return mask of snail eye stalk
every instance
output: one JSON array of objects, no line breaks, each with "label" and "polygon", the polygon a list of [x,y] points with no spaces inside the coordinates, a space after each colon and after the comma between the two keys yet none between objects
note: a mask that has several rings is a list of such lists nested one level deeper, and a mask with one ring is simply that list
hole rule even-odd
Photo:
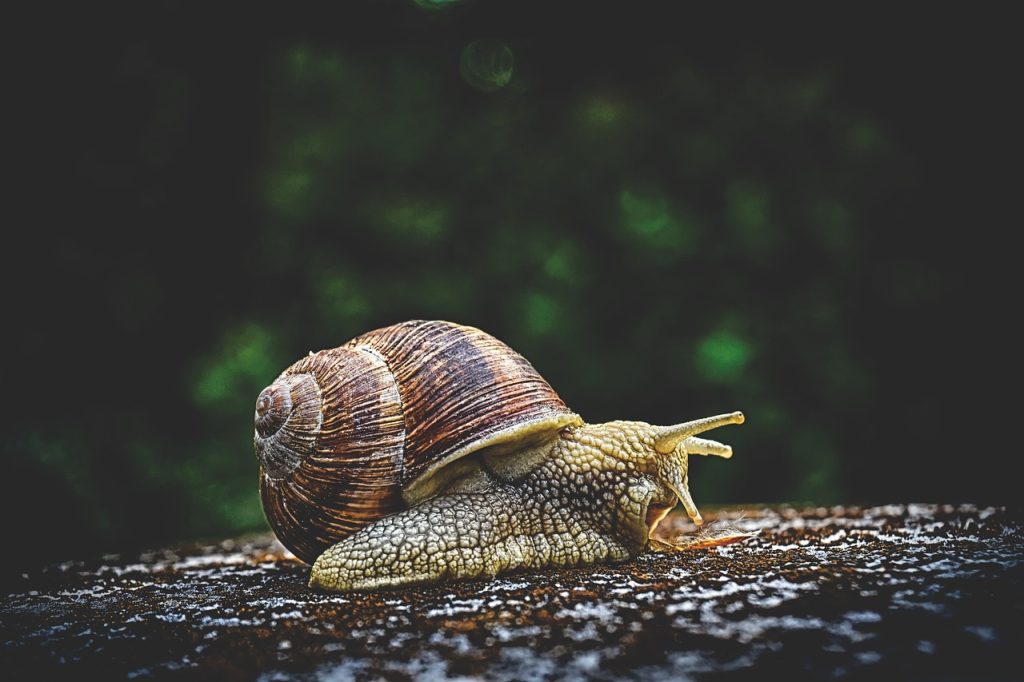
[{"label": "snail eye stalk", "polygon": [[[671,426],[663,427],[659,430],[655,443],[655,449],[662,454],[669,454],[674,451],[678,444],[695,435],[729,424],[742,424],[744,420],[743,412],[734,412],[726,414],[718,415]],[[717,452],[695,453],[696,454],[718,454]]]}]

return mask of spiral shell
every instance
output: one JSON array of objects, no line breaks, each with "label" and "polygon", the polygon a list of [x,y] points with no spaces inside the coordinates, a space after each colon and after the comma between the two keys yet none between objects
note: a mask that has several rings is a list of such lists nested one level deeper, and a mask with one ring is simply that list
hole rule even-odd
[{"label": "spiral shell", "polygon": [[326,548],[373,521],[406,507],[406,498],[416,499],[433,493],[430,484],[438,470],[471,453],[500,444],[513,450],[517,441],[582,423],[527,360],[502,342],[475,328],[442,321],[411,321],[368,332],[337,348],[312,353],[285,370],[257,399],[255,419],[255,448],[261,466],[260,485],[265,515],[280,541],[297,556],[310,564]]}]

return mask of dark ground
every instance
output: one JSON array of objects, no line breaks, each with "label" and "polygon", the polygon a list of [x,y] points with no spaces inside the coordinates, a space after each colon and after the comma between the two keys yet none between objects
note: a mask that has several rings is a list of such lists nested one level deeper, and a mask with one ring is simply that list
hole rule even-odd
[{"label": "dark ground", "polygon": [[[304,586],[309,571],[267,536],[83,562],[68,562],[25,574],[7,593],[0,608],[3,646],[0,663],[6,679],[21,679],[17,673],[80,678],[355,679],[643,679],[800,678],[970,680],[1019,679],[1018,654],[1024,642],[1023,514],[1018,509],[910,504],[868,508],[772,508],[720,511],[716,517],[761,534],[751,541],[714,550],[673,555],[649,554],[626,564],[515,575],[498,580],[386,593],[338,596],[312,592]],[[667,530],[683,531],[689,522],[676,516]]]}]

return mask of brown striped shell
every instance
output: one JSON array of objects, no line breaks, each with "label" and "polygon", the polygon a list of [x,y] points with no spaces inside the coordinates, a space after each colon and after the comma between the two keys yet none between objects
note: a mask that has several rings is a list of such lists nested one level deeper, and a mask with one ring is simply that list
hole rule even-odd
[{"label": "brown striped shell", "polygon": [[326,548],[373,521],[433,494],[444,477],[437,472],[463,457],[485,448],[514,450],[517,442],[554,436],[564,427],[582,423],[527,360],[497,339],[477,329],[442,321],[411,321],[368,332],[337,348],[312,353],[289,367],[257,398],[254,446],[261,466],[260,485],[265,515],[280,541],[299,558],[311,564]]}]

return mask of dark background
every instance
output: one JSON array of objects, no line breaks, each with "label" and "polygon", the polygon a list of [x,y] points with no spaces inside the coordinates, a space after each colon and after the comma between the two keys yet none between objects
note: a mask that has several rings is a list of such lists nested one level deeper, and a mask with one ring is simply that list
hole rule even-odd
[{"label": "dark background", "polygon": [[4,491],[0,505],[15,565],[266,528],[258,499],[251,419],[257,392],[300,355],[411,317],[448,319],[481,327],[522,352],[588,422],[621,418],[666,423],[742,408],[748,423],[716,434],[737,448],[734,459],[694,462],[691,485],[698,505],[757,503],[1011,502],[1017,491],[1005,464],[1016,455],[1011,434],[1016,368],[1003,322],[1015,318],[1012,237],[1020,228],[1019,211],[995,208],[1015,192],[1009,95],[1019,87],[1001,17],[952,15],[697,15],[692,9],[594,8],[506,2],[419,3],[394,1],[265,7],[172,3],[56,9],[15,20],[7,84],[9,199],[5,229]]}]

